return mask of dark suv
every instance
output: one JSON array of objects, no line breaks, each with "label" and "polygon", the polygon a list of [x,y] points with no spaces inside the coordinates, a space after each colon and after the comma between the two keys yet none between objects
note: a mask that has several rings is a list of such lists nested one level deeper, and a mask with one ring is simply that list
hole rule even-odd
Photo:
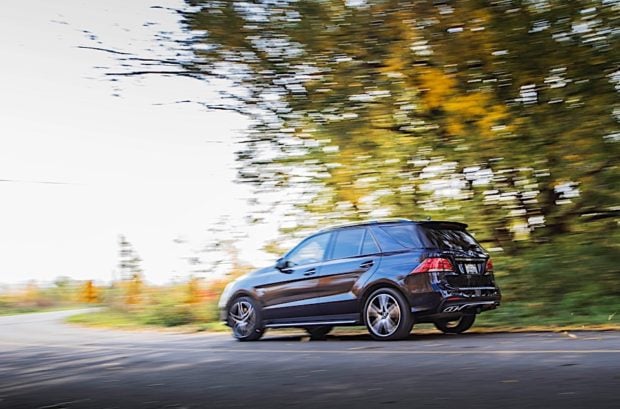
[{"label": "dark suv", "polygon": [[372,221],[324,229],[306,238],[272,266],[255,271],[230,283],[223,292],[219,304],[222,319],[231,327],[236,338],[243,341],[259,339],[266,328],[291,327],[305,328],[313,338],[323,337],[335,326],[365,324],[371,336],[378,340],[391,340],[406,337],[410,332],[414,323],[432,322],[440,330],[447,333],[462,333],[473,325],[477,313],[498,307],[502,295],[494,280],[491,258],[467,231],[465,224],[439,221],[413,221],[400,219],[395,221]]}]

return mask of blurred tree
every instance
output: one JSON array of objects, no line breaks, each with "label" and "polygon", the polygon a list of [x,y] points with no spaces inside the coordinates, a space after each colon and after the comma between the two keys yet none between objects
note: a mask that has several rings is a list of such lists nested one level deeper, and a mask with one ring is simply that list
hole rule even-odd
[{"label": "blurred tree", "polygon": [[80,294],[80,301],[87,303],[97,303],[99,300],[99,291],[94,285],[92,280],[87,280],[83,285]]},{"label": "blurred tree", "polygon": [[296,200],[303,210],[326,215],[324,223],[333,218],[354,219],[377,215],[407,216],[425,214],[446,218],[466,218],[499,245],[516,251],[514,240],[536,237],[544,240],[586,220],[618,216],[618,194],[613,184],[618,180],[618,92],[620,88],[618,35],[614,34],[619,16],[617,3],[593,1],[397,1],[281,1],[240,2],[236,1],[190,1],[193,9],[184,15],[188,26],[198,33],[196,59],[191,69],[208,77],[226,78],[230,85],[224,104],[213,108],[234,109],[252,116],[256,121],[239,155],[241,177],[265,191],[290,187],[294,193],[285,200]]},{"label": "blurred tree", "polygon": [[124,235],[119,235],[119,269],[122,280],[132,279],[136,275],[142,275],[141,262],[142,261],[130,242],[126,238]]}]

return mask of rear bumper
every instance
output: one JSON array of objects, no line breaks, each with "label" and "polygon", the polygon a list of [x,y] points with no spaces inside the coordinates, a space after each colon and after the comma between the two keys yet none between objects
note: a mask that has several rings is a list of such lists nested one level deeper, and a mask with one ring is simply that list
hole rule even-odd
[{"label": "rear bumper", "polygon": [[497,308],[501,302],[501,294],[498,288],[482,290],[472,288],[468,288],[457,291],[446,291],[442,290],[425,293],[421,293],[413,294],[410,300],[411,312],[418,318],[430,317],[434,319],[452,316],[456,314],[476,314]]},{"label": "rear bumper", "polygon": [[500,304],[500,299],[487,297],[474,299],[457,299],[452,297],[443,301],[437,308],[436,313],[480,313],[480,312],[497,308]]}]

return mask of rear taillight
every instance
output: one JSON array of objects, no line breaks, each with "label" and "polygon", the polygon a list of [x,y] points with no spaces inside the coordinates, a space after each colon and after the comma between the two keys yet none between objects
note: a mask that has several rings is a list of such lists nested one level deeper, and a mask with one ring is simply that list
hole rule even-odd
[{"label": "rear taillight", "polygon": [[489,258],[486,263],[486,268],[485,270],[487,274],[491,274],[494,272],[494,268],[493,263],[491,259],[492,258]]},{"label": "rear taillight", "polygon": [[454,268],[452,264],[448,259],[444,258],[427,258],[410,273],[411,274],[425,273],[432,272],[439,272],[454,271]]}]

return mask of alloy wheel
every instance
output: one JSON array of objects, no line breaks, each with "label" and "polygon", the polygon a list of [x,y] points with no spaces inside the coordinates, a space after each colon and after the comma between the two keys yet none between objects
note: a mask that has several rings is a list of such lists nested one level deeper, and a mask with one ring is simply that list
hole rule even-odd
[{"label": "alloy wheel", "polygon": [[250,302],[243,300],[239,300],[232,305],[229,311],[229,315],[232,322],[232,327],[235,337],[242,339],[250,336],[256,328],[256,313],[254,307]]},{"label": "alloy wheel", "polygon": [[401,319],[401,310],[398,301],[391,295],[387,293],[381,293],[374,296],[367,305],[366,314],[366,321],[373,334],[379,337],[388,337],[392,335],[398,330]]}]

